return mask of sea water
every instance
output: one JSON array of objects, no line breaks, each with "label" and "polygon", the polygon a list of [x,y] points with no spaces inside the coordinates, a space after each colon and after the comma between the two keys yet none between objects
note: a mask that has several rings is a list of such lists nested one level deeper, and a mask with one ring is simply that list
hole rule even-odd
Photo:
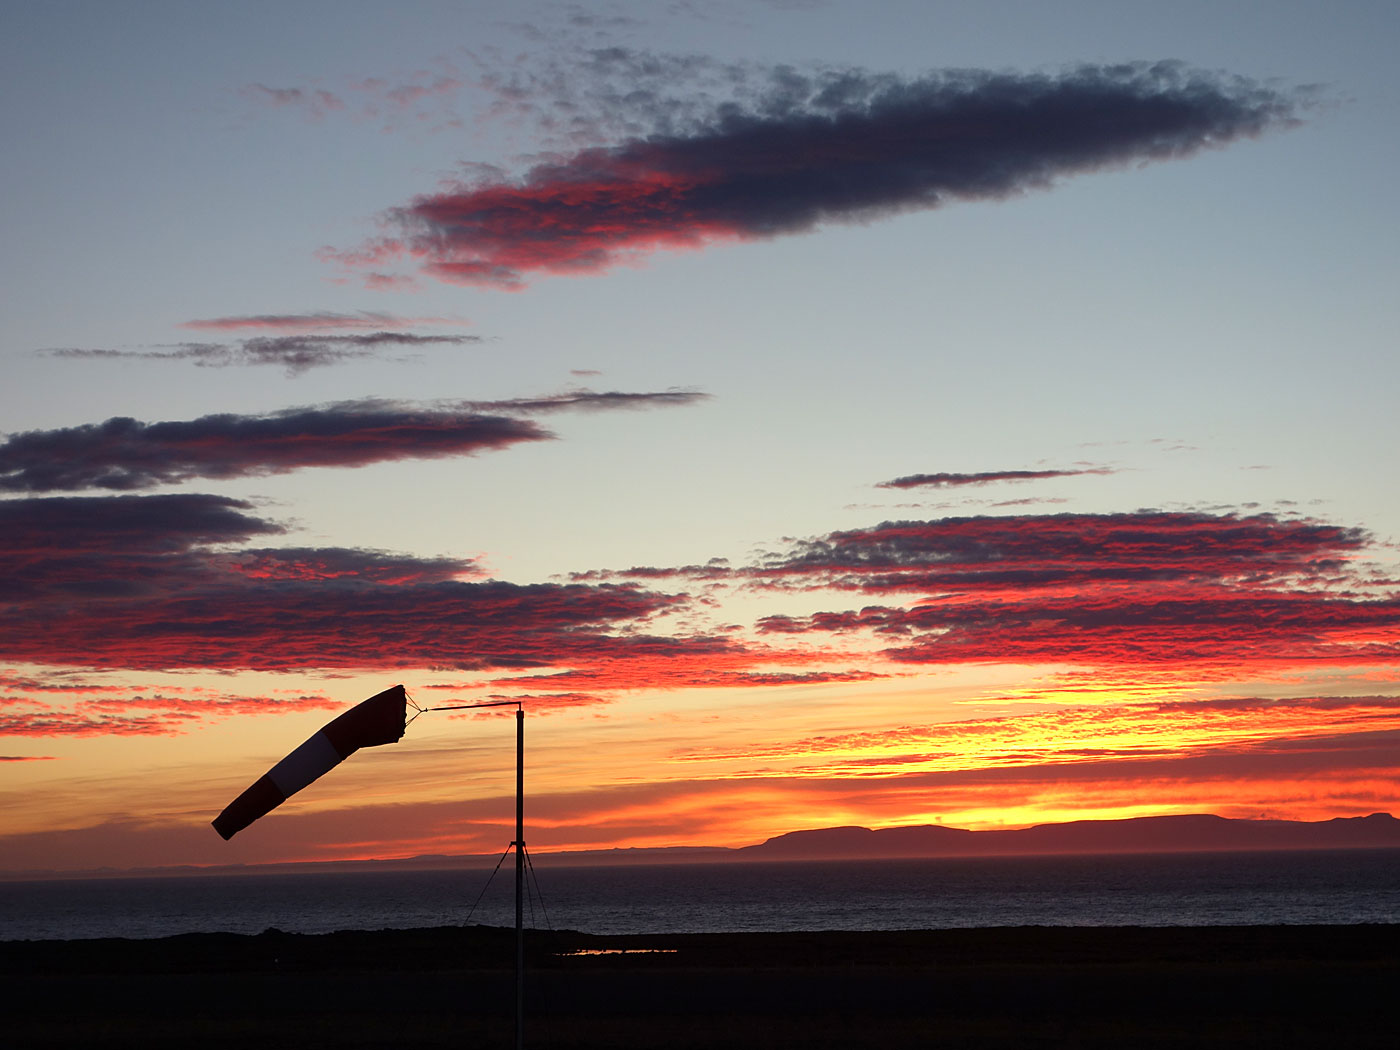
[{"label": "sea water", "polygon": [[[603,934],[774,931],[936,929],[1003,926],[1170,926],[1400,923],[1400,850],[1370,850],[642,865],[607,867],[538,866],[529,882],[528,926]],[[477,870],[211,875],[0,882],[0,940],[158,937],[193,932],[259,933],[270,928],[303,933],[480,924],[510,927],[514,920],[513,873]]]}]

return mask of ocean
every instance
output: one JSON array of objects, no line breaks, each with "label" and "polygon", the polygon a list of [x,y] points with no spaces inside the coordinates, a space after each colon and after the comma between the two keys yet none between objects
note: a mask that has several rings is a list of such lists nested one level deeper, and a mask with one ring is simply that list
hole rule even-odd
[{"label": "ocean", "polygon": [[[526,925],[599,934],[846,930],[938,929],[1005,926],[1171,926],[1400,924],[1400,850],[1371,850],[675,864],[605,867],[536,866]],[[302,933],[475,924],[513,926],[513,871],[509,862],[494,876],[483,870],[165,876],[0,882],[0,940],[66,940],[110,937],[151,938],[196,932],[258,933],[271,929]]]}]

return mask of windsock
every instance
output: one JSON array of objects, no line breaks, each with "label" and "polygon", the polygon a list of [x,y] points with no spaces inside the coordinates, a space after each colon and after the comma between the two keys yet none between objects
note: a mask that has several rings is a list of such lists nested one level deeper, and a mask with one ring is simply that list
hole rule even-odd
[{"label": "windsock", "polygon": [[397,685],[364,701],[335,718],[238,796],[211,824],[225,841],[329,771],[360,748],[393,743],[401,739],[405,731],[407,698],[403,685]]}]

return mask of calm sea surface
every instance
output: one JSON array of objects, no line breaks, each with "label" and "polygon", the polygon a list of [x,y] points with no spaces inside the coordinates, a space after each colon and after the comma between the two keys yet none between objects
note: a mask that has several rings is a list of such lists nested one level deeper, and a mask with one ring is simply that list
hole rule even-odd
[{"label": "calm sea surface", "polygon": [[[1400,850],[1340,851],[674,865],[597,868],[538,865],[527,925],[602,934],[628,933],[926,929],[1030,925],[1120,925],[1163,926],[1400,923]],[[306,934],[348,929],[414,928],[470,923],[513,925],[513,875],[504,868],[493,877],[481,870],[122,878],[0,883],[0,939],[146,938],[209,930],[256,934],[270,928]]]}]

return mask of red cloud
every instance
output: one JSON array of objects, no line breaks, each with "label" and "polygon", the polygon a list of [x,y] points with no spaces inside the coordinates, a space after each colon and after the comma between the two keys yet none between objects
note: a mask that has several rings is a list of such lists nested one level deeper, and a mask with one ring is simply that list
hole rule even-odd
[{"label": "red cloud", "polygon": [[504,694],[489,694],[483,699],[513,702],[519,702],[532,713],[544,714],[583,707],[591,707],[610,703],[612,698],[583,692],[563,692],[553,693],[508,695]]},{"label": "red cloud", "polygon": [[[0,671],[0,690],[14,691],[26,694],[59,694],[75,696],[126,693],[130,691],[129,687],[122,685],[104,684],[79,678],[67,673],[42,673],[38,675],[22,675]],[[19,702],[0,694],[0,703]]]},{"label": "red cloud", "polygon": [[96,716],[64,711],[44,711],[0,714],[0,736],[26,737],[147,736],[175,735],[184,730],[175,726],[177,719],[167,716]]},{"label": "red cloud", "polygon": [[353,268],[377,270],[404,254],[418,260],[424,271],[446,282],[514,287],[530,273],[592,273],[657,249],[690,248],[721,240],[762,238],[811,230],[824,223],[863,221],[902,211],[937,207],[951,200],[992,200],[1049,185],[1058,177],[1114,166],[1183,156],[1291,121],[1294,101],[1261,86],[1162,64],[1081,68],[1057,77],[961,72],[909,81],[847,70],[839,82],[809,82],[789,70],[779,91],[749,112],[734,104],[689,134],[655,134],[534,166],[518,184],[485,181],[418,198],[390,215],[402,233],[344,252],[326,254]]},{"label": "red cloud", "polygon": [[[679,650],[664,661],[626,666],[616,663],[601,669],[564,671],[541,675],[497,678],[486,684],[498,687],[569,689],[621,689],[661,691],[686,688],[753,688],[869,681],[889,677],[880,673],[865,671],[762,671],[746,669],[767,662],[811,663],[835,658],[837,654],[803,653],[736,647],[727,652],[692,653]],[[714,667],[716,661],[727,664],[725,668]]]},{"label": "red cloud", "polygon": [[144,594],[87,602],[80,610],[55,601],[30,603],[0,613],[1,650],[6,658],[46,664],[151,670],[184,667],[284,670],[298,668],[532,667],[564,664],[655,663],[690,653],[718,658],[734,647],[720,640],[684,640],[628,635],[619,629],[668,608],[677,599],[618,587],[454,581],[393,585],[361,579],[256,581],[212,571],[192,582],[178,565],[172,578]]},{"label": "red cloud", "polygon": [[[342,549],[298,549],[211,553],[205,546],[276,529],[241,512],[248,505],[214,496],[114,497],[0,501],[0,523],[6,524],[0,566],[10,583],[0,602],[0,658],[51,665],[152,670],[179,667],[278,669],[325,667],[421,668],[426,667],[488,668],[577,667],[619,676],[628,683],[648,679],[647,668],[750,666],[760,657],[728,639],[639,634],[638,627],[656,615],[684,605],[685,598],[626,586],[462,581],[473,564],[450,559],[421,559]],[[144,723],[131,731],[159,728]]]},{"label": "red cloud", "polygon": [[395,585],[424,584],[481,575],[474,562],[462,559],[414,557],[336,548],[279,548],[241,551],[220,559],[229,570],[255,580],[331,581],[348,579]]},{"label": "red cloud", "polygon": [[[874,641],[895,664],[1020,663],[1119,669],[1121,682],[1152,673],[1216,681],[1250,669],[1321,665],[1359,668],[1393,665],[1400,656],[1400,599],[1349,567],[1368,539],[1362,531],[1313,522],[1197,513],[983,517],[890,523],[799,542],[748,567],[695,566],[693,571],[710,586],[732,581],[783,590],[832,589],[909,598],[911,603],[765,617],[757,626],[772,642],[819,635],[819,644],[766,646],[744,641],[736,629],[654,633],[658,616],[693,608],[691,598],[594,578],[526,586],[478,578],[475,563],[333,548],[209,550],[277,529],[246,513],[248,505],[208,495],[0,501],[0,566],[10,589],[0,602],[0,658],[56,666],[141,669],[449,668],[532,673],[481,684],[531,692],[601,696],[620,690],[793,685],[859,681],[880,675],[880,668],[859,667]],[[693,570],[649,569],[631,575],[659,579]]]},{"label": "red cloud", "polygon": [[[744,643],[728,632],[660,634],[645,631],[655,617],[688,607],[689,598],[624,584],[552,583],[525,585],[478,579],[474,563],[335,548],[209,550],[275,528],[246,514],[247,504],[217,496],[184,496],[0,500],[0,524],[8,524],[0,560],[10,588],[0,599],[0,658],[53,666],[148,670],[195,668],[282,670],[320,668],[442,668],[558,672],[560,678],[503,683],[531,691],[598,696],[621,690],[730,685],[781,685],[865,679],[870,672],[810,670],[832,658],[814,649],[796,652]],[[25,724],[56,732],[97,731],[115,707],[84,706],[85,717],[61,723],[33,715]],[[164,721],[122,713],[123,732],[164,732],[181,713],[166,703]]]},{"label": "red cloud", "polygon": [[803,617],[769,616],[759,626],[772,634],[868,631],[887,641],[886,657],[908,663],[1069,663],[1094,666],[1187,665],[1235,667],[1316,663],[1361,666],[1400,659],[1400,597],[1368,597],[1369,581],[1352,574],[1348,562],[1366,543],[1363,531],[1312,522],[1222,515],[1151,513],[1116,515],[1062,515],[956,518],[924,522],[896,522],[805,541],[749,570],[754,578],[788,587],[817,587],[918,596],[914,605],[825,612]]},{"label": "red cloud", "polygon": [[0,736],[32,737],[141,736],[178,735],[200,723],[238,716],[335,709],[343,705],[324,696],[308,695],[293,697],[253,697],[224,695],[168,696],[156,695],[105,696],[95,699],[83,699],[65,710],[21,699],[12,700],[17,709],[0,715]]}]

